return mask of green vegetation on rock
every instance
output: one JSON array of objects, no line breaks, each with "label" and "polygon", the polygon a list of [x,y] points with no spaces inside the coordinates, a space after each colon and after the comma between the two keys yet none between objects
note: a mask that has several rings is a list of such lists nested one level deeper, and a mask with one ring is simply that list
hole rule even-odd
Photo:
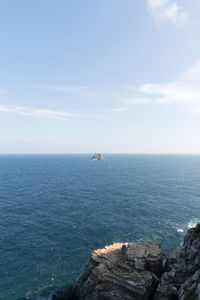
[{"label": "green vegetation on rock", "polygon": [[174,292],[171,294],[171,300],[178,300],[179,298],[178,294]]}]

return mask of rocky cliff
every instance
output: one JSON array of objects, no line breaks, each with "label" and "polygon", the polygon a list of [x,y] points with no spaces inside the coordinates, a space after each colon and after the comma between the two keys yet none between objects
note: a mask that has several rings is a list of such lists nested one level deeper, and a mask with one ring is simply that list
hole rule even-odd
[{"label": "rocky cliff", "polygon": [[117,243],[103,249],[95,250],[92,254],[76,287],[70,287],[66,293],[59,293],[53,297],[56,300],[74,300],[109,300],[113,299],[120,300],[129,300],[133,299],[142,300],[173,300],[177,299],[186,300],[200,300],[200,224],[195,227],[197,228],[189,229],[184,241],[184,245],[175,249],[169,256],[164,266],[163,264],[162,254],[159,242],[133,243]]},{"label": "rocky cliff", "polygon": [[166,272],[162,276],[160,282],[154,296],[155,300],[181,299],[190,300],[195,300],[200,299],[200,278],[199,274],[200,268],[200,223],[195,228],[189,229],[185,238],[183,247],[180,247],[176,249],[170,254],[164,267]]}]

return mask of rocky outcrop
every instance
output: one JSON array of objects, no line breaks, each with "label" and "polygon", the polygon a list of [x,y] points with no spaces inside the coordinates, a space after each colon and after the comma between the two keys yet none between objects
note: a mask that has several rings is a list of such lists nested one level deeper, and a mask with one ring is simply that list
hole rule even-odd
[{"label": "rocky outcrop", "polygon": [[186,300],[200,300],[200,224],[194,228],[189,230],[185,238],[183,247],[176,248],[169,256],[163,267],[162,254],[159,242],[133,243],[117,243],[103,249],[94,250],[87,264],[83,273],[78,282],[77,286],[71,288],[65,293],[56,294],[53,299],[60,300],[109,300],[113,299],[118,300],[173,300],[177,299]]},{"label": "rocky outcrop", "polygon": [[144,243],[116,243],[108,247],[102,249],[94,250],[76,287],[71,287],[64,293],[57,293],[52,299],[59,300],[70,300],[74,299],[83,300],[109,300],[113,299],[120,300],[129,300],[133,299],[144,300],[152,299],[154,293],[159,282],[159,278],[162,273],[162,254],[159,242],[148,242]]},{"label": "rocky outcrop", "polygon": [[135,299],[150,299],[159,281],[157,276],[161,275],[162,269],[162,255],[159,242],[148,242],[146,243],[114,244],[106,248],[93,251],[92,255],[78,284],[78,298],[81,300],[92,300],[103,299],[107,300],[112,299],[122,299],[126,300]]}]

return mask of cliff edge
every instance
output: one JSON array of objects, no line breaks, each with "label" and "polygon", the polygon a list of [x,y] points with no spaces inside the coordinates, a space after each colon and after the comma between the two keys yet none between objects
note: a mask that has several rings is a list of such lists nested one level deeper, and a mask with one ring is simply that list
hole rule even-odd
[{"label": "cliff edge", "polygon": [[159,242],[133,243],[117,243],[103,249],[94,250],[78,282],[77,286],[69,288],[66,293],[58,293],[52,298],[56,300],[109,300],[113,299],[120,300],[129,300],[133,299],[142,300],[173,300],[178,299],[185,300],[200,300],[200,225],[198,224],[195,228],[189,229],[184,240],[184,245],[175,249],[169,256],[165,264],[163,265],[162,253]]}]

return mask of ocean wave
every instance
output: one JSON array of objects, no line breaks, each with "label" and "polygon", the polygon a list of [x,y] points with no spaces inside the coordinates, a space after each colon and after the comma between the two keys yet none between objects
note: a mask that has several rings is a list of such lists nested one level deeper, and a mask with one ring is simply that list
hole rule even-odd
[{"label": "ocean wave", "polygon": [[194,218],[190,220],[187,225],[188,229],[193,228],[199,223],[200,223],[200,218]]}]

